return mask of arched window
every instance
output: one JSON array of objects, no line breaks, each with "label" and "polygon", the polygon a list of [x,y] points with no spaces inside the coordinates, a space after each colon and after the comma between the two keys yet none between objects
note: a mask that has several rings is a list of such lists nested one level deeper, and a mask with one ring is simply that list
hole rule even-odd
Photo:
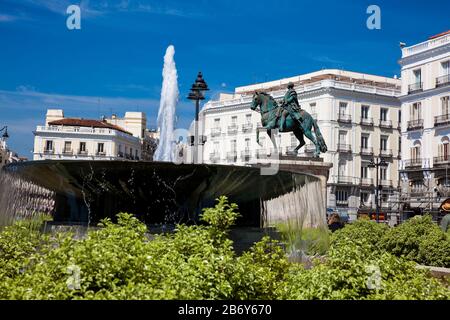
[{"label": "arched window", "polygon": [[411,153],[411,158],[412,160],[416,160],[421,158],[421,142],[417,140],[414,143],[412,148],[410,149]]},{"label": "arched window", "polygon": [[441,140],[441,141],[438,147],[438,154],[439,160],[445,160],[445,161],[449,159],[449,152],[450,154],[449,145],[449,138],[446,136],[444,136]]}]

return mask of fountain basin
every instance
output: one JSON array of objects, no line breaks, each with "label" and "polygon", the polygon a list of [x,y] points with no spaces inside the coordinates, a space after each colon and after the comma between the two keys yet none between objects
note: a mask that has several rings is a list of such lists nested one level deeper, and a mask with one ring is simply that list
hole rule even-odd
[{"label": "fountain basin", "polygon": [[[179,164],[160,162],[147,162],[51,160],[52,161],[35,161],[12,164],[4,167],[0,177],[0,215],[2,223],[7,223],[19,217],[28,217],[41,212],[51,214],[55,222],[89,225],[97,223],[101,218],[113,217],[120,212],[134,213],[139,219],[148,224],[197,223],[203,208],[213,206],[217,197],[227,195],[230,201],[237,203],[242,216],[238,221],[238,226],[255,227],[266,227],[269,216],[282,216],[289,212],[300,217],[316,216],[316,222],[308,218],[313,223],[324,223],[325,212],[313,212],[316,208],[305,208],[305,202],[315,203],[320,209],[325,207],[321,192],[320,179],[312,175],[285,170],[280,170],[274,175],[261,175],[258,167],[250,167],[203,164]],[[316,194],[316,199],[310,198]]]}]

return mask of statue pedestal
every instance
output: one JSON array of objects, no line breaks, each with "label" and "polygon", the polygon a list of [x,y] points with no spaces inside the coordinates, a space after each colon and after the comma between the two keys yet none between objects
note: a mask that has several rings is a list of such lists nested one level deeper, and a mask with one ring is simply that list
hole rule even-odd
[{"label": "statue pedestal", "polygon": [[[332,166],[332,163],[324,162],[322,158],[314,158],[290,156],[281,156],[277,159],[273,159],[269,158],[265,159],[257,159],[256,163],[252,164],[252,166],[261,168],[262,175],[264,170],[268,172],[272,171],[274,175],[277,170],[287,171],[304,175],[311,176],[318,178],[320,182],[321,197],[320,206],[316,209],[320,211],[321,220],[323,217],[323,222],[326,222],[327,196],[327,183],[329,176],[329,171]],[[312,222],[303,226],[312,227],[316,227],[318,226],[317,222]],[[312,196],[311,199],[306,201],[312,205],[315,201]],[[278,218],[273,219],[277,220]]]}]

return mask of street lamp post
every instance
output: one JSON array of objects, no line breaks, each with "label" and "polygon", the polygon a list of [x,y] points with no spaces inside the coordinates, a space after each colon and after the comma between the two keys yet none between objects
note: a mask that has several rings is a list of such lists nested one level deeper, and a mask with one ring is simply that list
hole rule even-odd
[{"label": "street lamp post", "polygon": [[[191,136],[191,145],[193,145],[193,163],[198,163],[198,150],[199,138],[198,131],[199,109],[199,105],[200,101],[205,99],[203,92],[209,90],[209,89],[203,77],[201,72],[199,72],[196,80],[192,86],[190,90],[191,90],[187,98],[196,102],[196,106],[194,126],[194,137]],[[204,140],[202,136],[202,144]]]},{"label": "street lamp post", "polygon": [[5,126],[4,127],[0,129],[0,134],[3,130],[4,132],[2,136],[3,140],[7,140],[5,139],[9,138],[8,132],[7,129],[9,127]]},{"label": "street lamp post", "polygon": [[379,181],[379,167],[387,167],[387,164],[384,159],[377,159],[377,161],[376,162],[373,158],[370,162],[369,167],[372,168],[376,168],[376,179],[375,192],[376,212],[376,221],[379,222],[380,207],[379,200],[379,188],[380,190]]}]

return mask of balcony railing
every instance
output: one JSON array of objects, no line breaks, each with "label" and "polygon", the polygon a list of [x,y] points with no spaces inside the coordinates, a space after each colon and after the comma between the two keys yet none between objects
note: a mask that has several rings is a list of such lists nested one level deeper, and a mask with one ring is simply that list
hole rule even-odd
[{"label": "balcony railing", "polygon": [[354,178],[350,176],[346,176],[338,175],[339,176],[335,176],[335,180],[337,184],[353,184],[353,182]]},{"label": "balcony railing", "polygon": [[76,153],[80,156],[87,156],[88,154],[89,153],[85,150],[82,151],[80,150]]},{"label": "balcony railing", "polygon": [[380,152],[380,156],[383,157],[391,157],[393,156],[393,152],[392,149],[381,149]]},{"label": "balcony railing", "polygon": [[214,153],[210,153],[210,161],[215,162],[219,161],[220,159],[220,154],[217,152],[212,152]]},{"label": "balcony railing", "polygon": [[450,114],[444,114],[446,115],[435,116],[434,123],[435,127],[449,125],[450,123]]},{"label": "balcony railing", "polygon": [[433,166],[439,166],[446,165],[450,164],[450,155],[443,155],[445,156],[434,157],[433,160]]},{"label": "balcony railing", "polygon": [[417,119],[415,120],[411,120],[407,122],[407,130],[409,131],[423,129],[423,119]]},{"label": "balcony railing", "polygon": [[216,128],[212,128],[211,131],[211,135],[212,137],[219,136],[221,133],[221,128],[219,127],[214,127]]},{"label": "balcony railing", "polygon": [[360,185],[365,186],[371,186],[375,183],[373,183],[373,178],[361,178],[360,183]]},{"label": "balcony railing", "polygon": [[226,157],[228,161],[233,161],[234,163],[237,159],[237,152],[235,151],[229,151],[231,152],[227,152]]},{"label": "balcony railing", "polygon": [[408,85],[408,92],[409,94],[422,91],[423,89],[423,84],[422,82],[418,82],[413,84]]},{"label": "balcony railing", "polygon": [[[96,156],[106,156],[106,152],[101,151],[97,151],[96,154]],[[127,155],[125,156],[129,157],[131,156]]]},{"label": "balcony railing", "polygon": [[448,75],[441,76],[436,78],[436,87],[440,87],[445,86],[449,84],[450,84],[450,74],[446,74]]},{"label": "balcony railing", "polygon": [[404,160],[404,167],[407,168],[421,168],[423,163],[425,159],[421,158],[414,158],[416,159],[412,159]]},{"label": "balcony railing", "polygon": [[54,150],[52,149],[44,149],[44,154],[54,154]]},{"label": "balcony railing", "polygon": [[62,154],[68,156],[74,155],[73,154],[73,150],[69,149],[64,149],[66,150],[63,150]]},{"label": "balcony railing", "polygon": [[373,126],[374,124],[373,118],[361,118],[360,121],[360,125]]},{"label": "balcony railing", "polygon": [[379,184],[384,187],[392,187],[392,180],[385,179],[381,179]]},{"label": "balcony railing", "polygon": [[369,156],[373,156],[373,148],[371,147],[361,147],[360,154],[362,155]]},{"label": "balcony railing", "polygon": [[342,114],[340,113],[339,112],[337,121],[340,122],[347,123],[351,123],[352,119],[350,114]]},{"label": "balcony railing", "polygon": [[392,121],[390,120],[380,120],[379,122],[379,126],[385,128],[392,128]]},{"label": "balcony railing", "polygon": [[250,149],[246,149],[246,150],[241,151],[241,159],[244,161],[248,161],[251,157],[251,151]]},{"label": "balcony railing", "polygon": [[337,150],[339,152],[351,152],[352,150],[351,151],[351,146],[350,144],[346,144],[338,143]]},{"label": "balcony railing", "polygon": [[238,131],[238,126],[234,124],[235,125],[232,125],[228,126],[228,133],[231,134],[236,134]]},{"label": "balcony railing", "polygon": [[247,123],[242,126],[242,131],[245,132],[250,132],[252,130],[253,126],[253,124],[251,123]]}]

